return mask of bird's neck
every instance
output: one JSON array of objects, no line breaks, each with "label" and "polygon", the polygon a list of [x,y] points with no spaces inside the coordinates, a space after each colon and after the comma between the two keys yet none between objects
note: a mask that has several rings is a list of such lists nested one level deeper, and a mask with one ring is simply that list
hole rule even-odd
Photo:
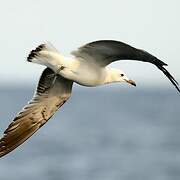
[{"label": "bird's neck", "polygon": [[104,84],[112,83],[117,82],[121,82],[120,75],[118,71],[118,69],[111,68],[107,68],[106,71],[106,76]]}]

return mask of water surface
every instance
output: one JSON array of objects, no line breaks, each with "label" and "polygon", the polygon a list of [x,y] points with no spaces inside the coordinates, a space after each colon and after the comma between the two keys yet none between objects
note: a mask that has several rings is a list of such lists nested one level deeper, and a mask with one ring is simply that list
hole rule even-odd
[{"label": "water surface", "polygon": [[[75,88],[72,97],[53,118],[25,143],[10,154],[0,160],[0,180],[17,180],[21,179],[32,180],[113,180],[180,180],[180,120],[179,116],[180,108],[180,96],[172,89],[129,90],[121,88],[110,89],[106,89],[85,88],[81,89]],[[0,132],[2,135],[3,131],[12,120],[17,111],[21,109],[31,97],[33,88],[18,88],[1,88],[0,91],[0,115],[1,119],[0,124]]]}]

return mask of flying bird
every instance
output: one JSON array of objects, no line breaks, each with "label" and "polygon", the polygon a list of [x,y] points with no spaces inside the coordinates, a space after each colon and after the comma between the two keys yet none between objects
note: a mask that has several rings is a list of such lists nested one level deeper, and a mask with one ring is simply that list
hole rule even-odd
[{"label": "flying bird", "polygon": [[13,150],[20,145],[30,137],[50,119],[54,114],[71,96],[72,86],[74,82],[84,86],[92,87],[105,84],[119,82],[125,82],[131,85],[136,86],[135,82],[127,77],[127,75],[121,70],[108,67],[109,64],[115,61],[122,60],[131,60],[147,62],[154,64],[158,69],[162,71],[180,93],[178,83],[170,73],[164,68],[168,65],[151,54],[143,50],[135,48],[122,42],[111,40],[102,40],[98,41],[92,42],[83,46],[72,52],[73,57],[65,57],[61,54],[58,51],[52,44],[48,43],[42,44],[34,50],[32,50],[28,56],[27,61],[43,65],[47,66],[46,67],[41,76],[34,96],[30,102],[20,111],[5,131],[3,136],[0,140],[0,158]]}]

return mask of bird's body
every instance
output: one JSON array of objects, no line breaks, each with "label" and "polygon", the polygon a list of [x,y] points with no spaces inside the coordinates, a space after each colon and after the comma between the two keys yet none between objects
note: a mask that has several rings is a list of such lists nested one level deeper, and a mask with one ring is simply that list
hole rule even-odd
[{"label": "bird's body", "polygon": [[47,49],[40,51],[37,57],[32,59],[31,62],[37,63],[48,67],[58,74],[65,78],[73,81],[81,85],[90,87],[116,82],[121,82],[122,80],[120,76],[120,74],[124,74],[123,73],[122,71],[118,69],[101,66],[93,61],[87,61],[84,59],[80,57],[65,57],[62,55],[56,50],[53,51],[52,47]]},{"label": "bird's body", "polygon": [[[95,86],[104,84],[107,73],[108,75],[108,70],[105,68],[100,67],[93,63],[85,63],[84,61],[77,59],[72,59],[68,62],[71,62],[69,66],[65,64],[62,64],[63,69],[58,72],[59,74],[65,78],[72,80],[77,83],[84,86]],[[61,68],[61,64],[59,67]]]},{"label": "bird's body", "polygon": [[51,118],[58,109],[68,100],[71,95],[73,82],[75,82],[81,85],[91,87],[110,83],[121,82],[125,82],[135,86],[135,82],[128,78],[122,70],[106,67],[111,63],[118,60],[133,60],[147,62],[154,64],[157,68],[161,70],[180,93],[180,90],[177,82],[171,74],[164,68],[167,64],[145,51],[140,49],[138,49],[121,42],[109,40],[105,40],[101,41],[97,41],[87,44],[72,52],[73,57],[68,58],[59,53],[51,44],[43,44],[39,46],[34,50],[31,51],[27,59],[27,61],[47,66],[47,67],[43,72],[40,79],[34,96],[30,102],[20,111],[5,131],[3,136],[0,140],[0,158],[13,150],[31,136]]}]

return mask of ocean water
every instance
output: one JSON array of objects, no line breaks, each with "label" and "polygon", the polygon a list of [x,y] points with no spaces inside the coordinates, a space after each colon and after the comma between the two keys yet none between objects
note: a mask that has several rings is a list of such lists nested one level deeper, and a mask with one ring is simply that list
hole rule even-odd
[{"label": "ocean water", "polygon": [[[18,180],[22,179],[31,180],[180,180],[180,174],[180,95],[173,89],[150,89],[128,89],[117,87],[112,89],[108,88],[79,88],[75,87],[72,98],[58,111],[54,117],[25,143],[8,155],[0,159],[0,180]],[[26,103],[32,96],[32,88],[17,88],[13,87],[9,88],[4,87],[0,89],[0,131],[1,135],[16,114]]]}]

